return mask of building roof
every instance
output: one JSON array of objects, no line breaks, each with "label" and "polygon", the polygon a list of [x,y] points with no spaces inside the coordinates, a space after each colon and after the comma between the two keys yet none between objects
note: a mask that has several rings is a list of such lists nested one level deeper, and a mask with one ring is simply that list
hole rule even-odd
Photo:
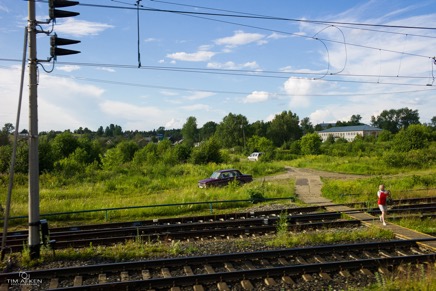
[{"label": "building roof", "polygon": [[367,125],[359,125],[355,126],[350,126],[336,127],[332,127],[318,132],[324,133],[331,132],[341,132],[360,131],[382,131],[382,129],[374,127]]}]

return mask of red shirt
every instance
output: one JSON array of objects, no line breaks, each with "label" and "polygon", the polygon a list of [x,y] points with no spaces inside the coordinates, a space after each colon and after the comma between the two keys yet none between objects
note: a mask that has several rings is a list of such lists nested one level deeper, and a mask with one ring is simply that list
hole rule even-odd
[{"label": "red shirt", "polygon": [[389,194],[387,191],[378,191],[378,204],[381,205],[386,205],[386,199]]}]

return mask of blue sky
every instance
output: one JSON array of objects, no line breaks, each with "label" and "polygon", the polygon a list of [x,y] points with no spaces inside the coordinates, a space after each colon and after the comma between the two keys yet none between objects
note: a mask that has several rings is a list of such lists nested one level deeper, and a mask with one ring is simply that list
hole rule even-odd
[{"label": "blue sky", "polygon": [[[353,114],[361,114],[363,122],[369,124],[371,116],[380,114],[383,110],[407,108],[418,110],[422,122],[428,122],[436,115],[435,66],[433,58],[436,54],[436,1],[397,0],[357,1],[226,0],[197,0],[141,1],[142,9],[139,13],[139,35],[140,69],[138,59],[138,40],[136,0],[111,1],[107,0],[81,0],[80,5],[63,9],[80,12],[80,16],[57,20],[54,30],[59,37],[81,40],[81,44],[71,45],[69,49],[80,50],[81,54],[58,57],[52,73],[47,73],[39,66],[38,109],[40,131],[76,129],[81,127],[93,130],[113,124],[120,125],[123,130],[152,130],[162,126],[168,129],[181,128],[189,116],[195,116],[199,127],[210,120],[219,123],[229,113],[246,115],[250,123],[260,120],[269,121],[278,113],[289,110],[302,118],[309,117],[313,124],[324,122],[348,121]],[[27,0],[0,0],[0,126],[16,121],[23,50],[24,31],[27,21]],[[28,71],[26,70],[20,129],[28,128]],[[38,60],[46,60],[49,56],[49,35],[37,34]],[[36,1],[37,20],[44,21],[48,18],[48,1]],[[42,63],[45,69],[50,71],[54,63]],[[174,11],[196,12],[200,14],[182,14]],[[364,26],[355,24],[370,24],[378,26]],[[42,25],[48,31],[52,26]]]}]

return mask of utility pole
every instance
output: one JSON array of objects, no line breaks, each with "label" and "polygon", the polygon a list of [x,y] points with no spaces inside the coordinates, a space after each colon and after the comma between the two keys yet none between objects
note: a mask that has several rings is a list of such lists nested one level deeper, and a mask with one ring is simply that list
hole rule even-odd
[{"label": "utility pole", "polygon": [[28,177],[29,191],[28,196],[29,200],[28,209],[29,213],[28,217],[29,227],[29,233],[28,242],[31,259],[36,259],[40,257],[40,241],[39,228],[40,224],[39,201],[39,168],[38,145],[39,141],[38,134],[38,117],[37,94],[37,58],[36,35],[35,2],[34,0],[28,1],[28,24],[29,56],[28,60],[29,72],[29,141],[29,160]]}]

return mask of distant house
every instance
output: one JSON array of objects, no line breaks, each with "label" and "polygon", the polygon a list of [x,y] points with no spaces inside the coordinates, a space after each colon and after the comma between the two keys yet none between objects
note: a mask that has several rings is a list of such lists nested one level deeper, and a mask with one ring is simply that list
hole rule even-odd
[{"label": "distant house", "polygon": [[382,129],[374,127],[367,125],[360,125],[356,126],[333,127],[317,132],[321,138],[323,142],[327,140],[328,136],[331,135],[335,138],[343,138],[350,142],[354,140],[357,135],[359,135],[363,137],[368,136],[372,136],[377,137],[382,130]]}]

